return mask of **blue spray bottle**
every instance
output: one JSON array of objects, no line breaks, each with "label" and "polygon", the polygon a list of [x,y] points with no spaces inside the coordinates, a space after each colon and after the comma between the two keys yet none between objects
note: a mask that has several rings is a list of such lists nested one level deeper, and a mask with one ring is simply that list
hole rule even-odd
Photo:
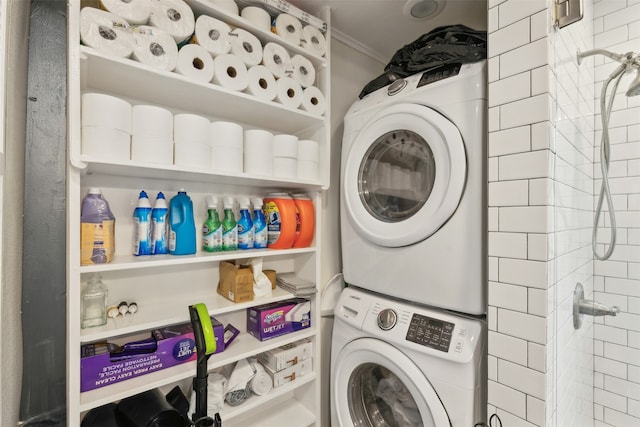
[{"label": "blue spray bottle", "polygon": [[165,197],[163,193],[159,192],[156,197],[156,200],[151,215],[152,227],[151,246],[152,254],[168,254],[168,209]]},{"label": "blue spray bottle", "polygon": [[139,193],[138,203],[133,212],[134,231],[133,246],[133,255],[139,256],[142,255],[152,255],[151,244],[151,216],[152,210],[147,193],[144,190]]},{"label": "blue spray bottle", "polygon": [[238,200],[240,208],[240,217],[237,223],[238,229],[238,249],[252,249],[254,246],[254,227],[249,210],[249,199],[246,197],[242,197]]},{"label": "blue spray bottle", "polygon": [[259,249],[267,248],[268,238],[267,231],[267,226],[263,210],[262,211],[263,201],[261,198],[253,198],[252,200],[254,212],[253,225],[254,223],[254,248]]}]

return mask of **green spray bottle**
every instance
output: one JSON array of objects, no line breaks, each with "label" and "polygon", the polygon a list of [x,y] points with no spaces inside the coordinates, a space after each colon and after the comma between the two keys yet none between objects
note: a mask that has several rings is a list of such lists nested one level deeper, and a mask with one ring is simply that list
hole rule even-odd
[{"label": "green spray bottle", "polygon": [[223,229],[222,242],[222,251],[234,251],[238,249],[238,230],[233,209],[234,203],[234,199],[231,197],[224,197],[223,201],[224,213],[224,218],[222,222]]},{"label": "green spray bottle", "polygon": [[202,228],[203,238],[202,244],[204,252],[217,252],[222,251],[222,236],[223,228],[219,218],[217,207],[218,205],[218,199],[213,196],[206,196],[206,202],[208,217],[205,221]]}]

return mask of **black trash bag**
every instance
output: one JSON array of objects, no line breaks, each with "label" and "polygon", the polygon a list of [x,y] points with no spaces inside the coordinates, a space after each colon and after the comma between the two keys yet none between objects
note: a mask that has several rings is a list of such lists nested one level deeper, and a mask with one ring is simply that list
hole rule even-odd
[{"label": "black trash bag", "polygon": [[364,87],[359,96],[360,99],[372,92],[389,84],[398,79],[447,64],[454,63],[470,63],[485,59],[487,55],[487,35],[486,31],[475,30],[460,24],[456,25],[438,27],[397,51],[385,68],[385,72],[371,81]]}]

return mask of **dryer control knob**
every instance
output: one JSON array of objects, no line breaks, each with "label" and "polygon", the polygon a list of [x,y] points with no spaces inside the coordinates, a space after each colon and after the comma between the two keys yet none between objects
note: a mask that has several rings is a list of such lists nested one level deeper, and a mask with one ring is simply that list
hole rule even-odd
[{"label": "dryer control knob", "polygon": [[401,91],[406,87],[407,83],[408,82],[404,79],[400,78],[392,83],[388,86],[387,91],[388,95],[391,96],[395,95]]},{"label": "dryer control knob", "polygon": [[392,329],[396,325],[397,321],[397,316],[395,311],[391,309],[384,309],[378,314],[377,321],[378,325],[381,329],[386,331]]}]

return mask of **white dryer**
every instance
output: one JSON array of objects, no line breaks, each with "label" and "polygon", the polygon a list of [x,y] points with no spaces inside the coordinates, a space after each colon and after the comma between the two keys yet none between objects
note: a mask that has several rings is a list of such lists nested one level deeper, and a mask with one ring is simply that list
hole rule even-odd
[{"label": "white dryer", "polygon": [[484,242],[486,233],[486,60],[470,64],[453,64],[402,79],[372,93],[353,104],[345,117],[341,165],[341,225],[343,269],[345,281],[350,284],[411,301],[471,314],[484,314],[486,303],[486,246]]},{"label": "white dryer", "polygon": [[469,427],[486,420],[486,360],[485,356],[486,326],[482,321],[473,318],[458,316],[439,310],[433,310],[348,286],[342,293],[335,309],[331,361],[331,407],[332,427],[383,427],[387,426],[408,427]]}]

